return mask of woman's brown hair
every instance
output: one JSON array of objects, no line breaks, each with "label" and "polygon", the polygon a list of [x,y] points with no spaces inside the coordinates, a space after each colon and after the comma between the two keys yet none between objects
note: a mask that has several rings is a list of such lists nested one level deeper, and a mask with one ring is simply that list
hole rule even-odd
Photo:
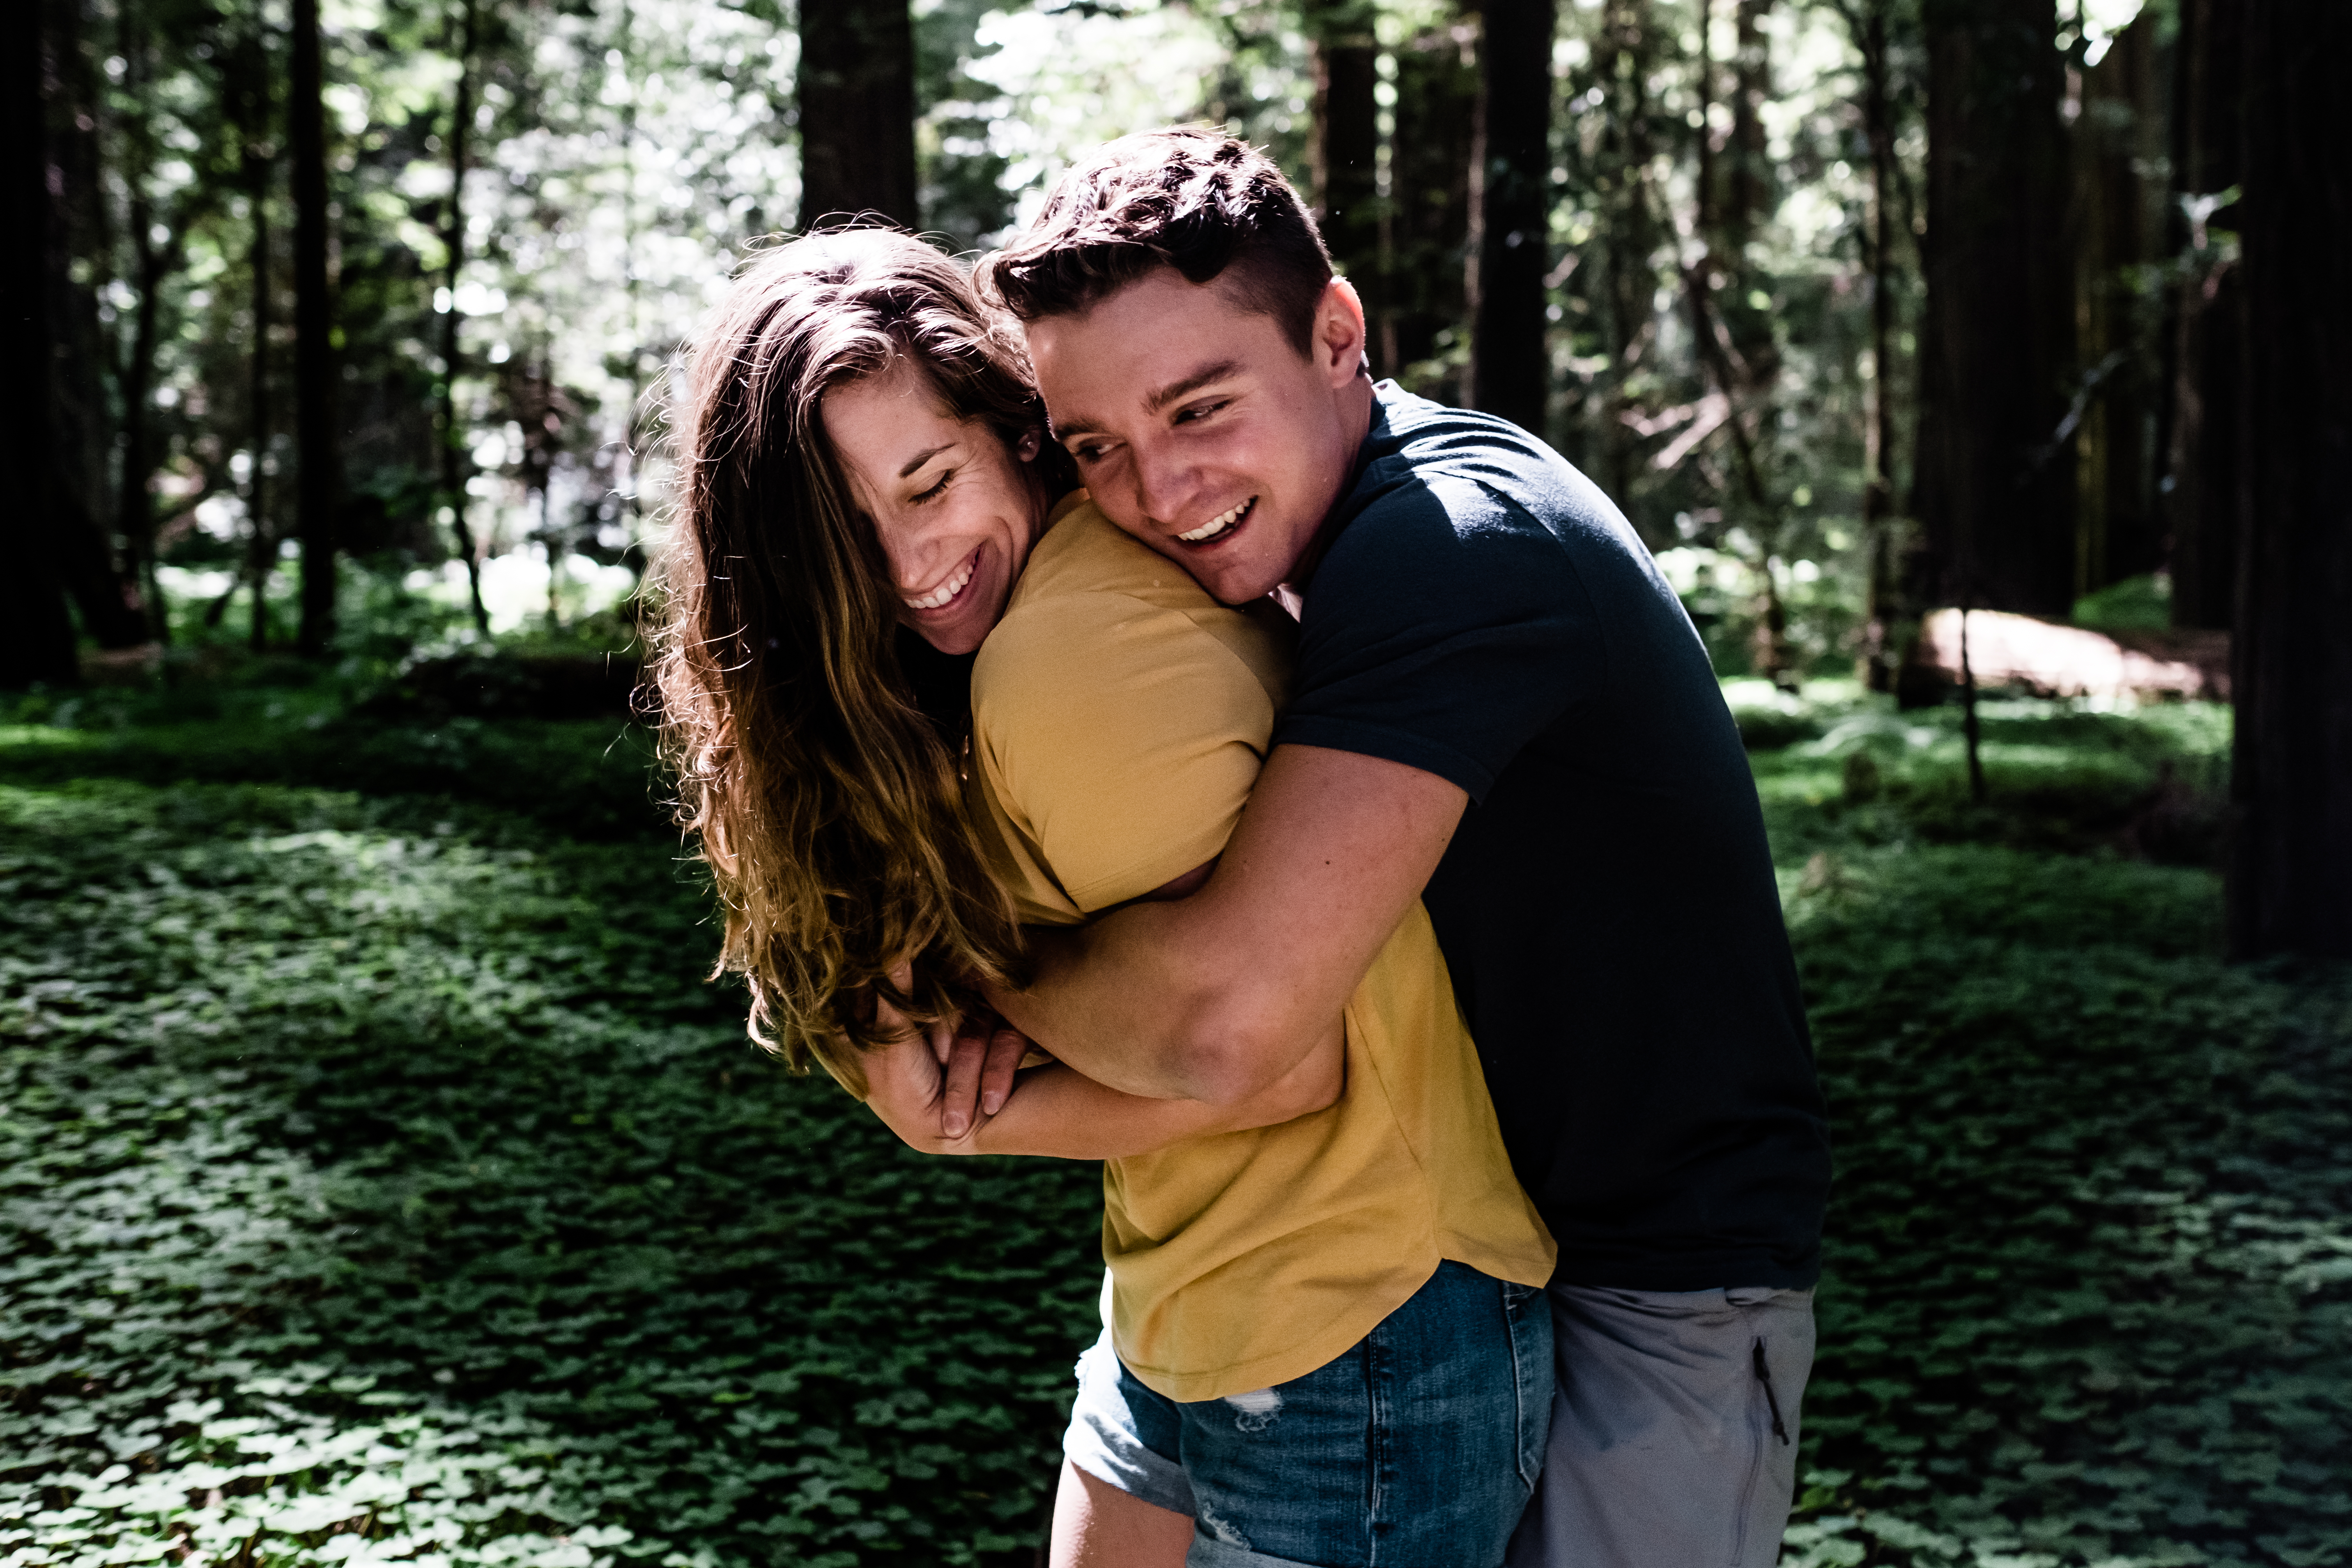
[{"label": "woman's brown hair", "polygon": [[[905,360],[926,374],[950,413],[984,423],[1011,447],[1045,422],[1023,347],[950,258],[908,234],[871,227],[810,236],[764,253],[744,268],[690,356],[673,438],[680,470],[677,500],[659,564],[665,611],[651,676],[660,707],[661,751],[677,783],[677,814],[710,868],[726,918],[719,972],[740,972],[750,984],[751,1037],[803,1069],[813,1055],[855,1090],[865,1081],[856,1053],[880,1041],[871,1003],[877,995],[919,1023],[954,1016],[956,982],[1008,977],[1021,951],[1012,904],[990,874],[962,805],[951,741],[919,708],[898,652],[898,598],[875,531],[858,510],[821,416],[824,394]],[[1048,444],[1034,479],[1040,512],[1051,501],[1063,455]],[[893,966],[913,960],[911,993],[892,983]]]}]

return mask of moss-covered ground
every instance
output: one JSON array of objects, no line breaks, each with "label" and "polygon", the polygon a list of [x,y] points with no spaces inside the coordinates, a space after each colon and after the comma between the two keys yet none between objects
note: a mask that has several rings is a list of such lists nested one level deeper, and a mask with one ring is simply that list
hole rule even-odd
[{"label": "moss-covered ground", "polygon": [[[1039,1534],[1071,1358],[1092,1332],[1097,1192],[1090,1167],[917,1158],[824,1079],[791,1079],[743,1042],[737,994],[702,980],[713,945],[703,895],[649,805],[644,741],[619,721],[359,717],[330,692],[251,685],[21,704],[0,734],[0,1563],[832,1564],[1028,1563]],[[2226,715],[2189,706],[2107,714],[2027,702],[1987,705],[1989,805],[1968,799],[1952,714],[1899,715],[1835,689],[1801,701],[1735,689],[1771,823],[1835,1123],[1839,1164],[1792,1563],[2352,1563],[2352,982],[2336,971],[2222,965],[2212,856]]]}]

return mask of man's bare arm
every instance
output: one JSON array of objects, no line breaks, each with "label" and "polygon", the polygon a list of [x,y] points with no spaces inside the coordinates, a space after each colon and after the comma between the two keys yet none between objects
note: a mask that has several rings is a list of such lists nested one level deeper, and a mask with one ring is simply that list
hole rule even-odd
[{"label": "man's bare arm", "polygon": [[990,1000],[1011,1024],[1086,1077],[1137,1096],[1229,1104],[1246,1100],[1282,1079],[1317,1047],[1441,858],[1468,800],[1459,786],[1420,769],[1352,752],[1285,744],[1270,756],[1223,855],[1202,888],[1180,900],[1137,903],[1078,929],[1035,933],[1035,981],[1024,991],[991,993]]},{"label": "man's bare arm", "polygon": [[941,1131],[941,1104],[949,1085],[937,1043],[912,1030],[901,1042],[866,1053],[868,1107],[909,1145],[924,1152],[949,1154],[1028,1154],[1076,1159],[1109,1159],[1147,1153],[1183,1139],[1276,1124],[1324,1109],[1337,1101],[1344,1088],[1344,1034],[1336,1015],[1322,1037],[1293,1068],[1252,1098],[1222,1106],[1194,1100],[1141,1098],[1107,1088],[1062,1065],[1028,1070],[997,1115],[981,1117],[957,1137]]}]

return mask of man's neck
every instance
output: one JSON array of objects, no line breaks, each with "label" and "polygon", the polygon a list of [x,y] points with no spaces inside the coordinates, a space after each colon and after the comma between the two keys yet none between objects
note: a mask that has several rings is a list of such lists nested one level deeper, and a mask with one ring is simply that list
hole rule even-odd
[{"label": "man's neck", "polygon": [[1288,575],[1267,595],[1296,622],[1303,616],[1305,587],[1333,534],[1332,517],[1347,496],[1360,461],[1377,405],[1377,397],[1368,366],[1339,395],[1348,406],[1342,416],[1343,427],[1355,429],[1357,435],[1334,492],[1330,510],[1291,566]]}]

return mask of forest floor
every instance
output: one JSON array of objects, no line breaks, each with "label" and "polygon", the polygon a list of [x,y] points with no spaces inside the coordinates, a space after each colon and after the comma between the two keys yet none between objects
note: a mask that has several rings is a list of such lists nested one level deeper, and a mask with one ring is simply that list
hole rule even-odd
[{"label": "forest floor", "polygon": [[[702,980],[713,948],[704,894],[652,808],[644,739],[616,721],[354,717],[328,691],[236,685],[29,703],[0,720],[0,1568],[139,1562],[604,1565],[1026,1563],[1040,1534],[1072,1360],[1095,1323],[1099,1185],[1092,1166],[916,1157],[824,1079],[793,1079],[743,1041],[739,992]],[[1734,687],[1769,816],[1834,1120],[1838,1168],[1791,1563],[2320,1565],[2352,1556],[2352,983],[2342,971],[2223,966],[2212,854],[2227,714],[2179,705],[2111,715],[2024,701],[1987,706],[1990,806],[1967,800],[1949,711],[1901,716],[1836,687],[1801,702]]]}]

